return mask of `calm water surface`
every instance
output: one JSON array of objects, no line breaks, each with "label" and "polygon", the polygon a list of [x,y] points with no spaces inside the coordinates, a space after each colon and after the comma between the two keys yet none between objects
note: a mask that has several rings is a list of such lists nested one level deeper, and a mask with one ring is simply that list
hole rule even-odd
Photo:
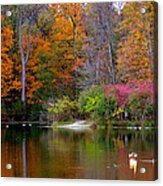
[{"label": "calm water surface", "polygon": [[[115,180],[119,179],[146,180],[154,180],[155,178],[157,164],[155,152],[156,152],[156,140],[157,138],[156,131],[152,130],[141,131],[125,130],[114,130],[110,131],[89,129],[81,131],[76,131],[68,129],[57,129],[32,127],[27,129],[19,128],[14,129],[8,128],[2,128],[2,139],[1,143],[2,153],[2,176],[9,177],[32,177],[55,178],[102,179],[111,179]],[[7,164],[11,164],[10,169],[5,168]],[[133,159],[131,152],[137,153]]]}]

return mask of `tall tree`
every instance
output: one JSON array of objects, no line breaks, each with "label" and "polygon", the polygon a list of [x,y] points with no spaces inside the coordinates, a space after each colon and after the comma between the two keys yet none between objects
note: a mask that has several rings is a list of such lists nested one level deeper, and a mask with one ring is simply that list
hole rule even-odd
[{"label": "tall tree", "polygon": [[86,16],[85,24],[86,24],[87,39],[87,43],[85,48],[88,59],[95,67],[95,78],[94,82],[99,84],[104,77],[104,82],[110,82],[114,84],[116,83],[115,59],[114,56],[114,35],[113,31],[115,24],[115,16],[114,18],[115,11],[113,5],[113,3],[95,3],[91,4],[87,5],[88,12]]},{"label": "tall tree", "polygon": [[[19,31],[19,44],[21,56],[22,66],[22,90],[21,99],[24,104],[26,103],[26,66],[28,62],[31,49],[31,48],[36,41],[38,37],[39,28],[37,27],[38,23],[38,18],[40,14],[41,13],[42,13],[45,7],[45,5],[20,5],[19,8],[19,19],[18,23]],[[24,48],[23,43],[23,37],[26,33],[27,37],[27,44],[26,48]],[[32,35],[32,34],[36,36],[34,38],[30,36]],[[33,38],[33,40],[31,39]]]},{"label": "tall tree", "polygon": [[[53,73],[53,83],[57,86],[62,87],[63,89],[67,87],[75,88],[78,78],[80,73],[78,69],[84,61],[82,54],[82,45],[85,38],[85,34],[84,25],[82,18],[83,12],[83,5],[81,4],[71,3],[73,4],[57,4],[53,5],[49,8],[53,11],[57,12],[55,16],[55,21],[53,25],[50,33],[49,38],[51,42],[52,51],[51,55],[51,59],[49,62],[49,67]],[[71,90],[74,91],[74,89]]]},{"label": "tall tree", "polygon": [[152,80],[154,73],[154,62],[153,58],[154,50],[154,13],[154,2],[131,2],[126,4],[122,12],[123,13],[123,17],[122,21],[118,24],[117,28],[117,32],[121,34],[120,41],[118,45],[119,47],[116,53],[117,57],[117,68],[119,79],[126,82],[127,81],[135,79],[144,80],[149,79],[147,80]]}]

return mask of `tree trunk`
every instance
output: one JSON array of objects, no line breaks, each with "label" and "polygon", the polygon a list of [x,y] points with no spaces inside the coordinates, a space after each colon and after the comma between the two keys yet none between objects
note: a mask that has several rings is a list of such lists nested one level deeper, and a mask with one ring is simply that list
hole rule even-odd
[{"label": "tree trunk", "polygon": [[26,77],[25,79],[26,73],[26,69],[25,71],[26,67],[25,67],[26,65],[24,53],[23,44],[23,38],[22,23],[22,14],[23,8],[24,7],[20,6],[19,13],[19,45],[21,54],[22,70],[22,79],[21,77],[22,81],[22,87],[21,100],[24,105],[25,105],[25,100],[26,102],[25,95],[25,81]]},{"label": "tree trunk", "polygon": [[25,105],[26,99],[26,94],[25,96],[26,92],[25,94],[26,90],[25,92],[26,78],[26,65],[24,61],[22,61],[22,90],[21,99],[24,105]]},{"label": "tree trunk", "polygon": [[96,63],[96,67],[95,70],[96,68],[95,73],[95,80],[97,84],[99,83],[100,75],[100,60],[99,55],[98,53],[97,59],[98,59]]},{"label": "tree trunk", "polygon": [[112,83],[115,84],[116,83],[115,74],[115,69],[113,68],[115,68],[113,60],[112,47],[109,41],[108,46],[109,52],[109,56],[111,68],[111,73]]}]

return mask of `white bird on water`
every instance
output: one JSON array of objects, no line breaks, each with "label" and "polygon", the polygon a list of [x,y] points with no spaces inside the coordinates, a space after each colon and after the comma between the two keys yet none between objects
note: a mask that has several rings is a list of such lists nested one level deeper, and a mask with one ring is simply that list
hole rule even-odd
[{"label": "white bird on water", "polygon": [[132,168],[134,171],[134,175],[136,173],[137,167],[137,163],[138,163],[136,159],[132,158],[129,160],[129,165],[131,170]]},{"label": "white bird on water", "polygon": [[137,170],[137,168],[138,160],[137,162],[138,154],[134,152],[130,152],[128,156],[129,158],[129,165],[130,169],[133,169],[134,170],[134,174],[135,174]]},{"label": "white bird on water", "polygon": [[137,158],[138,156],[138,154],[134,152],[130,152],[129,154],[129,158]]}]

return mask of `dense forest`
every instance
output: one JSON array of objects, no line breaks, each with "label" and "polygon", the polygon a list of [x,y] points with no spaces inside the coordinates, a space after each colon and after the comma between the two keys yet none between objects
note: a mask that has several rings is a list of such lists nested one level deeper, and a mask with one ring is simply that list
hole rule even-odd
[{"label": "dense forest", "polygon": [[[1,36],[2,40],[1,63],[1,82],[2,86],[1,93],[1,100],[2,120],[10,121],[33,120],[59,122],[65,122],[77,119],[91,119],[95,120],[100,124],[105,124],[110,120],[153,120],[156,114],[157,67],[157,19],[155,13],[157,9],[155,2],[132,2],[128,3],[120,2],[110,2],[108,3],[82,3],[38,5],[11,5],[2,7],[2,19]],[[11,16],[7,16],[6,11],[11,11]]]}]

